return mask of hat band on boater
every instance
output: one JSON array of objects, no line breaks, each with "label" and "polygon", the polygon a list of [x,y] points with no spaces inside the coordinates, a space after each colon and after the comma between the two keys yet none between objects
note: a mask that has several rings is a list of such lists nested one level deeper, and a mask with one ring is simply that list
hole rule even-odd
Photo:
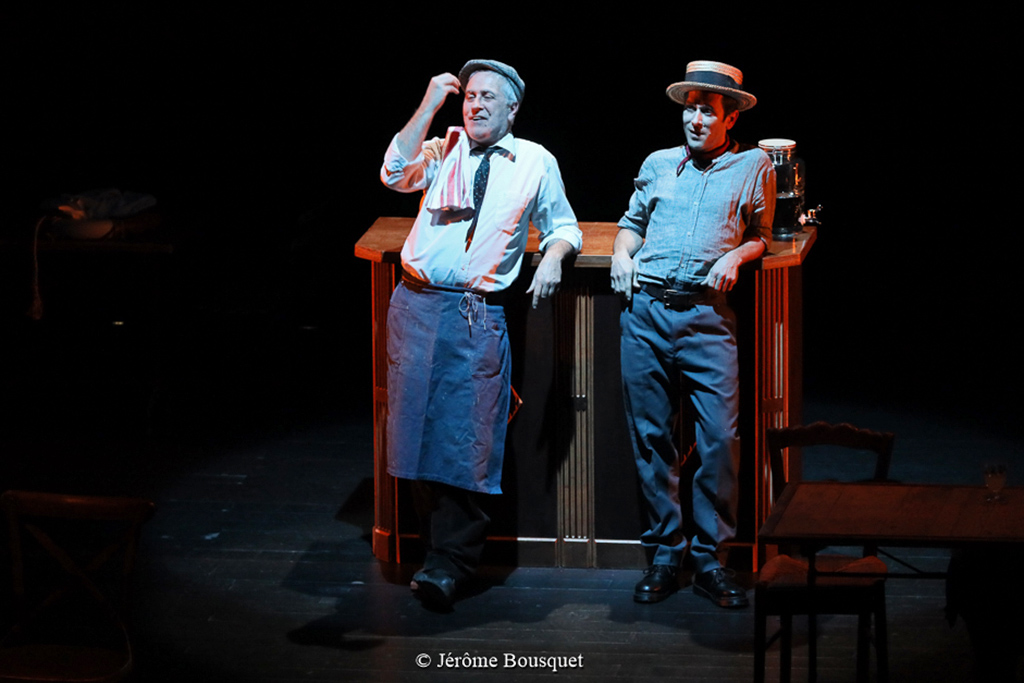
[{"label": "hat band on boater", "polygon": [[742,86],[736,82],[733,78],[721,73],[710,71],[693,71],[686,74],[686,81],[693,83],[701,83],[734,89],[742,90]]}]

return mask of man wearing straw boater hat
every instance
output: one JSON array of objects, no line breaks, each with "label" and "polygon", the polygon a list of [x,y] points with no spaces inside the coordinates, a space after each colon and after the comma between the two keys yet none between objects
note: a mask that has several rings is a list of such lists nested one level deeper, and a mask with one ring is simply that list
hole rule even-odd
[{"label": "man wearing straw boater hat", "polygon": [[[684,145],[650,154],[641,167],[630,202],[615,239],[611,272],[612,288],[626,299],[621,316],[621,361],[626,413],[650,525],[640,538],[653,559],[634,591],[634,600],[644,603],[660,602],[678,589],[677,571],[688,549],[694,569],[694,592],[724,607],[746,607],[747,595],[722,567],[719,556],[722,544],[736,535],[738,440],[738,368],[734,316],[725,299],[739,277],[740,266],[761,256],[769,245],[775,200],[775,174],[767,155],[755,147],[738,143],[729,136],[740,112],[755,106],[756,98],[743,89],[741,71],[729,65],[708,60],[688,63],[684,80],[669,86],[666,95],[683,106]],[[679,497],[680,457],[673,438],[675,412],[686,397],[691,403],[698,465],[692,481],[692,537],[687,540]]]},{"label": "man wearing straw boater hat", "polygon": [[[387,446],[388,472],[411,481],[428,553],[422,569],[414,574],[411,588],[428,607],[449,609],[461,585],[474,573],[480,558],[489,519],[481,503],[488,494],[499,494],[510,396],[511,361],[500,295],[519,275],[531,222],[539,230],[542,256],[529,289],[535,307],[559,287],[563,259],[581,248],[581,232],[566,196],[556,160],[543,146],[513,136],[511,132],[526,86],[514,67],[492,60],[470,60],[457,76],[447,73],[433,77],[416,113],[390,143],[380,175],[389,188],[404,192],[423,192],[420,210],[401,253],[404,277],[392,296],[387,323],[388,387]],[[448,95],[463,93],[463,126],[449,128],[446,137],[426,140],[428,129]]]}]

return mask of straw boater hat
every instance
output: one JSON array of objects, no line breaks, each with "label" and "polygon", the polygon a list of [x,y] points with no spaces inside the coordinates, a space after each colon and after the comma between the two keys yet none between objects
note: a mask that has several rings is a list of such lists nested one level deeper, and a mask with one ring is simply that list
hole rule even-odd
[{"label": "straw boater hat", "polygon": [[734,99],[739,103],[738,111],[750,110],[756,103],[756,98],[742,88],[743,76],[739,69],[720,62],[702,60],[691,62],[687,65],[685,80],[671,85],[667,89],[666,94],[673,100],[681,104],[685,103],[687,93],[692,90],[701,90],[719,93]]},{"label": "straw boater hat", "polygon": [[525,84],[513,67],[498,61],[492,60],[469,60],[462,68],[459,73],[458,78],[464,90],[471,75],[476,71],[485,70],[493,71],[503,76],[509,81],[516,92],[518,101],[521,103],[524,95],[525,88]]}]

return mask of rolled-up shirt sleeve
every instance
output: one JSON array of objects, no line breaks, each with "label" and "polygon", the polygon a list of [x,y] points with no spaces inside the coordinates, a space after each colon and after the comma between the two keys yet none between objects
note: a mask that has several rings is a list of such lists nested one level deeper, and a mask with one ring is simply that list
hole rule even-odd
[{"label": "rolled-up shirt sleeve", "polygon": [[641,168],[638,176],[634,180],[634,190],[625,213],[617,224],[620,229],[628,229],[638,234],[642,237],[646,237],[647,229],[650,218],[650,203],[649,192],[652,182],[647,162]]},{"label": "rolled-up shirt sleeve", "polygon": [[744,240],[759,239],[763,242],[766,251],[770,248],[772,240],[772,225],[775,211],[776,195],[776,174],[773,167],[770,163],[760,169],[752,204],[752,209],[747,217],[747,223],[744,235]]},{"label": "rolled-up shirt sleeve", "polygon": [[396,142],[397,134],[388,146],[380,172],[381,181],[388,187],[397,191],[410,193],[425,190],[432,182],[437,171],[444,141],[438,137],[423,143],[419,154],[413,160],[408,160],[399,152]]},{"label": "rolled-up shirt sleeve", "polygon": [[564,185],[556,159],[548,154],[545,160],[546,170],[542,177],[534,209],[530,217],[531,221],[540,234],[540,243],[539,248],[543,252],[552,241],[560,239],[570,244],[578,253],[582,246],[582,234],[575,215],[566,196]]}]

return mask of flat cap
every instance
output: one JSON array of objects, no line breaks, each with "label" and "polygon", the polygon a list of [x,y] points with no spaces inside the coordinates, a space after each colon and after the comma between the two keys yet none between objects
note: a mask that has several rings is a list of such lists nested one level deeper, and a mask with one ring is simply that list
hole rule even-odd
[{"label": "flat cap", "polygon": [[513,67],[498,61],[492,60],[469,60],[462,68],[459,73],[458,78],[464,90],[471,75],[477,71],[484,70],[494,71],[507,79],[511,84],[517,95],[517,100],[521,102],[523,98],[525,89],[525,84]]}]

